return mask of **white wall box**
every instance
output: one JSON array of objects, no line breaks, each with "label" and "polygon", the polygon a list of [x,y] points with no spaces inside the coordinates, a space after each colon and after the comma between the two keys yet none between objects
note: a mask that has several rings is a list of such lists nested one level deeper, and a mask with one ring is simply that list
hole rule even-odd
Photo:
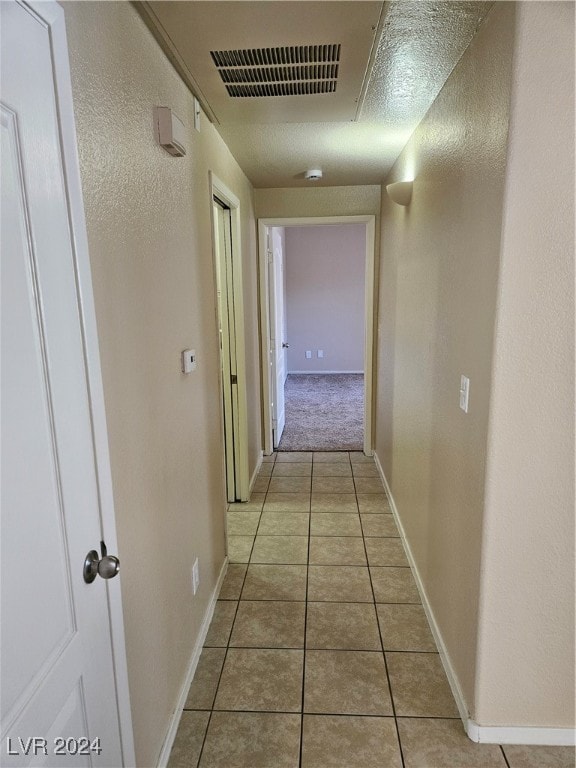
[{"label": "white wall box", "polygon": [[157,129],[158,140],[161,146],[165,148],[167,152],[176,157],[181,157],[186,155],[185,139],[186,133],[185,126],[172,111],[169,107],[155,107],[155,121]]}]

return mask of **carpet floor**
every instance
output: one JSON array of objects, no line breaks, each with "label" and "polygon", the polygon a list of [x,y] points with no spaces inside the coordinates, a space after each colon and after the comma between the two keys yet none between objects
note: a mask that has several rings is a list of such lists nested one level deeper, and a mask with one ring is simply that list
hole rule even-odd
[{"label": "carpet floor", "polygon": [[286,421],[283,434],[278,450],[283,451],[358,451],[363,449],[364,376],[360,374],[290,374],[287,378],[285,388]]}]

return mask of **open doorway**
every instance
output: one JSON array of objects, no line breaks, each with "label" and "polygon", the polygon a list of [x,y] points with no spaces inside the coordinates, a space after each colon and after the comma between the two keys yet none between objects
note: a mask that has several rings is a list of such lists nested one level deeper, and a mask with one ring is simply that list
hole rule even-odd
[{"label": "open doorway", "polygon": [[285,406],[285,386],[288,373],[288,365],[287,356],[289,345],[286,340],[288,331],[287,327],[286,306],[286,281],[285,260],[286,250],[285,227],[269,227],[267,233],[268,294],[269,300],[270,363],[271,391],[271,397],[272,441],[274,450],[279,447],[284,432],[286,411]]},{"label": "open doorway", "polygon": [[249,481],[247,435],[247,415],[242,270],[242,264],[240,248],[240,233],[239,200],[211,173],[211,187],[214,259],[217,297],[217,317],[219,329],[223,427],[225,455],[226,491],[228,502],[247,501],[249,494]]},{"label": "open doorway", "polygon": [[[312,449],[349,450],[348,434],[355,433],[354,449],[372,454],[372,389],[374,306],[374,216],[361,216],[288,219],[264,219],[259,221],[263,379],[264,452],[268,454],[275,450],[306,450],[306,440]],[[295,438],[293,428],[298,417],[306,438],[303,442]],[[316,441],[316,437],[325,442],[323,449]]]}]

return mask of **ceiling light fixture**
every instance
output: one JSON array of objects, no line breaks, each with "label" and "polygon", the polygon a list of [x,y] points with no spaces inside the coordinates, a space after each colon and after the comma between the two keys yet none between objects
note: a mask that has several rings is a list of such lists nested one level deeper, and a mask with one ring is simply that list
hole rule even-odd
[{"label": "ceiling light fixture", "polygon": [[315,181],[321,179],[323,174],[321,169],[310,169],[305,172],[304,176],[306,180],[311,181]]},{"label": "ceiling light fixture", "polygon": [[402,182],[397,182],[389,184],[386,187],[387,194],[396,204],[403,206],[408,206],[411,201],[413,185],[413,181],[404,181]]}]

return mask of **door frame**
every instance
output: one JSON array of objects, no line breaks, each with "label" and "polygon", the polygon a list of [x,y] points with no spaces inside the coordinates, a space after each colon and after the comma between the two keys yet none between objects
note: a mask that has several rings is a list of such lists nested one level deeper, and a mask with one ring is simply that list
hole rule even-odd
[{"label": "door frame", "polygon": [[[85,356],[84,361],[86,373],[94,449],[102,537],[111,552],[118,552],[112,481],[95,309],[76,135],[68,49],[63,8],[53,0],[41,0],[37,2],[19,2],[45,23],[50,30],[56,103],[61,139],[61,146],[71,239],[78,298],[78,309]],[[111,625],[111,642],[116,689],[116,702],[124,767],[136,765],[128,680],[120,574],[118,578],[108,582],[106,591]]]},{"label": "door frame", "polygon": [[[233,274],[234,322],[235,330],[237,390],[238,400],[238,453],[235,470],[236,482],[236,495],[242,501],[248,501],[250,490],[248,454],[248,431],[246,365],[243,280],[243,265],[241,243],[241,227],[240,202],[236,195],[210,170],[209,175],[210,201],[210,214],[212,222],[212,232],[214,233],[213,201],[215,196],[230,209],[231,225],[231,242]],[[213,259],[215,286],[217,291],[216,254],[216,244],[212,235],[213,251]],[[224,421],[224,414],[222,410],[222,424]],[[222,380],[220,386],[222,391]]]},{"label": "door frame", "polygon": [[[279,420],[278,405],[278,343],[282,345],[280,349],[283,356],[283,367],[284,379],[281,386],[284,390],[287,373],[287,354],[283,343],[286,338],[286,328],[283,323],[283,338],[279,339],[277,323],[278,318],[277,303],[277,289],[279,285],[277,266],[275,257],[273,228],[267,228],[268,242],[267,247],[268,263],[268,296],[270,304],[270,310],[268,314],[270,329],[270,337],[269,358],[272,375],[270,380],[271,386],[271,408],[272,426],[273,448],[277,448],[281,438],[285,424],[285,405],[283,396],[283,419]],[[283,248],[282,253],[282,275],[285,276],[285,252]],[[282,280],[282,305],[285,301],[285,284]],[[275,331],[274,337],[275,343],[273,352],[272,350],[272,330],[273,326]],[[280,438],[274,434],[275,429],[280,432]],[[285,317],[285,306],[283,306],[283,320]]]},{"label": "door frame", "polygon": [[279,227],[348,224],[364,224],[366,229],[365,270],[364,375],[365,392],[364,399],[364,431],[363,452],[369,456],[373,455],[373,380],[374,358],[374,332],[376,319],[374,314],[375,300],[375,215],[352,215],[348,216],[277,218],[258,218],[259,269],[260,275],[260,303],[262,382],[263,442],[263,451],[266,456],[273,452],[270,368],[268,364],[270,345],[270,331],[269,314],[270,304],[268,284],[267,235],[268,228]]}]

